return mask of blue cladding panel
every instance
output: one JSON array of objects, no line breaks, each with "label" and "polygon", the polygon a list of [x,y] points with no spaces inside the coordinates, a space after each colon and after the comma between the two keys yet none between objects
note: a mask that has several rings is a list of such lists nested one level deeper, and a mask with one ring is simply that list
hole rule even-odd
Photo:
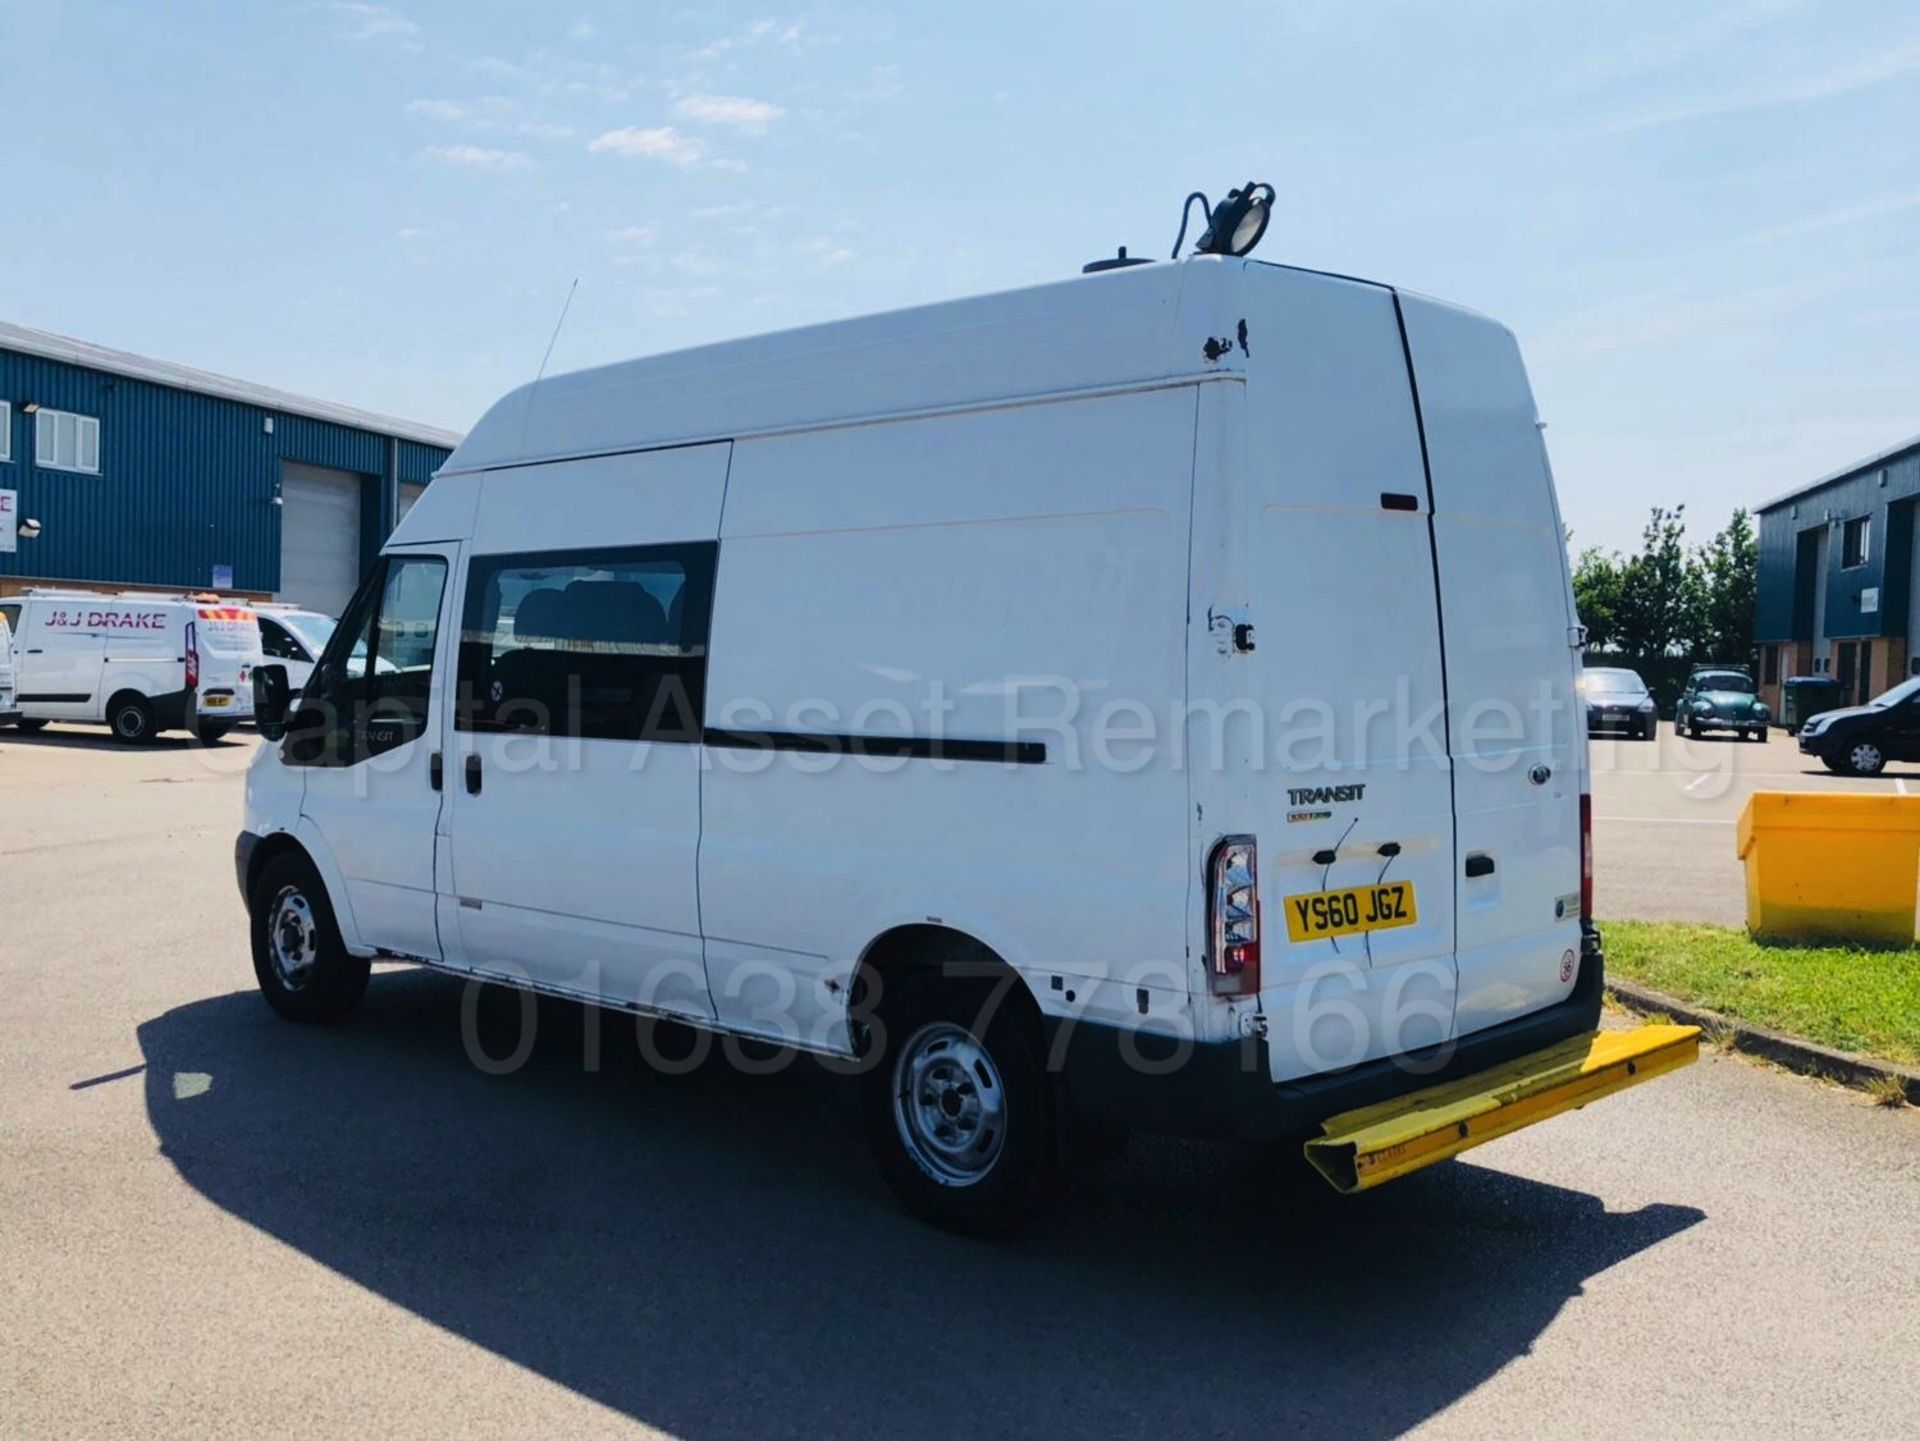
[{"label": "blue cladding panel", "polygon": [[[1833,639],[1902,635],[1906,627],[1911,567],[1908,556],[1910,513],[1902,503],[1920,496],[1920,448],[1810,489],[1761,513],[1756,639],[1761,643],[1812,638],[1804,616],[1796,629],[1794,601],[1801,535],[1824,528],[1829,530],[1825,634]],[[1841,566],[1843,521],[1864,516],[1870,519],[1869,557],[1865,565],[1849,569]],[[1879,590],[1878,611],[1862,611],[1861,594],[1870,588]]]},{"label": "blue cladding panel", "polygon": [[[270,592],[278,588],[281,509],[273,504],[283,459],[385,478],[393,443],[384,435],[0,349],[0,399],[11,403],[11,462],[0,464],[0,488],[18,491],[20,514],[40,519],[45,533],[0,557],[0,575],[205,588],[216,564],[233,566],[235,589]],[[87,475],[40,468],[34,463],[34,419],[21,409],[28,402],[100,418],[101,474]],[[424,483],[450,452],[405,440],[398,447],[401,480]]]}]

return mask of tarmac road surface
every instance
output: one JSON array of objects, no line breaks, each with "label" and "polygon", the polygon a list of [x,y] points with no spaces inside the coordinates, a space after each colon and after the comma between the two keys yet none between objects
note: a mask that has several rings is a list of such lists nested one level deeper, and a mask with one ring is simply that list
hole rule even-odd
[{"label": "tarmac road surface", "polygon": [[[460,1040],[461,983],[408,969],[378,973],[360,1014],[337,1029],[281,1024],[254,995],[230,858],[249,739],[124,751],[91,732],[0,737],[0,1435],[277,1435],[1041,1436],[1289,1435],[1596,1436],[1920,1434],[1920,1115],[1721,1057],[1351,1201],[1279,1182],[1261,1161],[1230,1148],[1147,1138],[1039,1232],[1007,1247],[964,1242],[924,1228],[896,1208],[867,1161],[844,1084],[809,1068],[758,1079],[716,1066],[673,1077],[649,1070],[612,1020],[589,1070],[579,1008],[544,1005],[533,1059],[511,1076],[476,1070]],[[478,1009],[487,1034],[515,999],[489,991]]]}]

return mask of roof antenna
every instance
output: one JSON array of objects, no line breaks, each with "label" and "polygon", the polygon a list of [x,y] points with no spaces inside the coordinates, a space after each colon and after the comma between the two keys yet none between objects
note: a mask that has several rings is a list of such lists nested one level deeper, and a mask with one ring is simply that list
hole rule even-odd
[{"label": "roof antenna", "polygon": [[544,375],[568,313],[579,282],[577,275],[572,281],[562,305],[560,313],[533,382],[528,388],[526,405],[523,409],[522,432],[521,440],[524,447],[535,392]]}]

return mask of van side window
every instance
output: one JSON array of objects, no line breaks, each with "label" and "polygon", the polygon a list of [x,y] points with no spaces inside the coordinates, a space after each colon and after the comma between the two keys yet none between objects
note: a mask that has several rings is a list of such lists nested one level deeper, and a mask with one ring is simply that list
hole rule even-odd
[{"label": "van side window", "polygon": [[459,659],[456,729],[600,739],[698,742],[701,733],[712,584],[717,544],[704,544],[474,557],[470,564]]},{"label": "van side window", "polygon": [[0,604],[0,618],[4,618],[10,630],[17,636],[21,630],[21,616],[22,606],[18,603]]},{"label": "van side window", "polygon": [[301,661],[307,658],[289,632],[277,622],[261,614],[258,618],[262,650],[268,659]]},{"label": "van side window", "polygon": [[351,765],[404,744],[425,732],[430,716],[431,675],[447,567],[444,558],[423,556],[391,556],[381,562],[354,596],[320,659],[289,728],[286,759],[300,764]]}]

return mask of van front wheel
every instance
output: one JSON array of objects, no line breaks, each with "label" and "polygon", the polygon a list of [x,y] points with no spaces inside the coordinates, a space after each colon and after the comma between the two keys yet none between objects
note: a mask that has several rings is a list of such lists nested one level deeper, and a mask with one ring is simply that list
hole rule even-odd
[{"label": "van front wheel", "polygon": [[343,946],[325,889],[312,863],[302,854],[290,852],[267,861],[249,896],[253,963],[261,993],[275,1012],[285,1019],[301,1022],[333,1022],[345,1017],[361,999],[369,979],[370,960],[350,955]]},{"label": "van front wheel", "polygon": [[869,1139],[884,1180],[912,1212],[941,1228],[978,1237],[1012,1234],[1049,1194],[1059,1173],[1055,1104],[1044,1072],[1041,1033],[1029,999],[1020,991],[949,980],[931,971],[908,975],[881,1004],[884,1046],[863,1077],[863,1107]]}]

